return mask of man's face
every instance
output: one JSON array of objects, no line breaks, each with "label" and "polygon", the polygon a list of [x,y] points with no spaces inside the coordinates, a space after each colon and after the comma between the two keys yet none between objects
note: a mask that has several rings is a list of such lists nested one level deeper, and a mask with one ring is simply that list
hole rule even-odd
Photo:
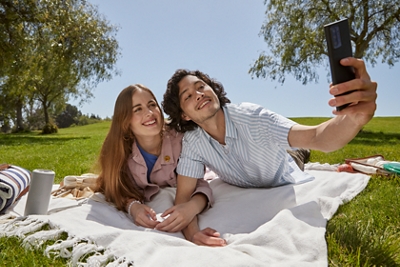
[{"label": "man's face", "polygon": [[200,125],[208,119],[213,117],[217,112],[220,108],[220,103],[218,97],[210,86],[196,76],[191,75],[187,75],[178,83],[179,91],[179,98],[181,109],[183,110],[182,117],[183,119],[188,121],[191,120],[196,123]]}]

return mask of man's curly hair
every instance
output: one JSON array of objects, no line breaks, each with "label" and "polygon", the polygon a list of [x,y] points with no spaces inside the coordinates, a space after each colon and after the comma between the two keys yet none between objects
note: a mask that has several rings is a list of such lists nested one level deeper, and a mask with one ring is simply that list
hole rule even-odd
[{"label": "man's curly hair", "polygon": [[161,104],[164,111],[168,116],[169,126],[179,132],[184,132],[193,130],[199,126],[194,121],[187,121],[182,119],[182,110],[180,105],[179,94],[179,88],[178,84],[184,77],[188,75],[192,75],[197,77],[202,80],[211,87],[216,94],[220,102],[221,107],[225,106],[226,103],[230,103],[230,100],[226,97],[226,93],[222,84],[214,79],[211,79],[208,75],[197,70],[195,71],[191,71],[184,69],[178,69],[169,80],[167,84],[167,89],[163,97]]}]

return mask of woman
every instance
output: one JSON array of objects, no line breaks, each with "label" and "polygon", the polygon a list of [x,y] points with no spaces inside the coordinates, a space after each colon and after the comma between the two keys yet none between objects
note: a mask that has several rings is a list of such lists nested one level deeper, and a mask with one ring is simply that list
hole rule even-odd
[{"label": "woman", "polygon": [[[136,225],[157,229],[158,222],[154,211],[144,203],[152,198],[159,191],[160,187],[176,186],[176,175],[175,170],[181,149],[182,134],[170,129],[165,122],[160,106],[151,90],[141,84],[136,84],[127,87],[119,95],[115,104],[113,117],[110,129],[102,147],[99,162],[101,170],[98,180],[98,191],[104,194],[107,201],[114,203],[117,209],[127,211]],[[207,182],[200,178],[194,193],[188,202],[173,207],[164,212],[162,216],[170,215],[162,224],[164,231],[174,232],[182,230],[187,239],[197,244],[210,245],[201,241],[201,235],[214,236],[217,243],[222,243],[218,233],[214,232],[210,234],[210,228],[200,231],[198,227],[196,215],[209,206],[213,200],[211,190]]]}]

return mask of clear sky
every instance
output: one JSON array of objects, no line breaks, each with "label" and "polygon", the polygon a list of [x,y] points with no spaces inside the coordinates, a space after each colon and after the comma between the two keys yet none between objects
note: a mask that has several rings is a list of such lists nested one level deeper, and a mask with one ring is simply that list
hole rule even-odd
[{"label": "clear sky", "polygon": [[[170,0],[166,1],[146,0],[87,0],[97,6],[100,12],[112,24],[120,27],[117,37],[121,50],[121,56],[116,65],[121,72],[121,76],[114,76],[111,81],[100,83],[94,91],[94,97],[90,102],[78,107],[85,114],[95,114],[103,118],[112,116],[115,101],[120,91],[131,84],[140,83],[145,85],[153,91],[159,102],[161,102],[168,80],[177,69],[182,68],[193,70],[201,70],[222,83],[232,103],[249,102],[255,103],[288,117],[330,117],[332,109],[327,103],[330,97],[328,92],[330,77],[324,68],[319,68],[319,83],[303,85],[291,76],[287,76],[284,85],[272,80],[252,78],[247,72],[260,53],[268,49],[259,32],[265,17],[266,8],[263,0],[246,1],[242,0]],[[375,116],[400,116],[400,62],[393,69],[381,63],[373,67],[368,65],[368,70],[372,79],[378,82],[378,106]]]}]

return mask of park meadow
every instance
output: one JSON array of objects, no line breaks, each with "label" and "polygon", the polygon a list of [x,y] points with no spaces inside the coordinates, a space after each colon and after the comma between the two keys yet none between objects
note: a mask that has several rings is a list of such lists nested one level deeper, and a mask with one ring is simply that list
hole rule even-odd
[{"label": "park meadow", "polygon": [[[350,202],[340,206],[333,218],[328,222],[326,236],[328,247],[328,258],[329,266],[400,266],[400,176],[394,176],[388,177],[373,175],[366,188]],[[35,169],[50,169],[56,172],[55,183],[61,182],[66,175],[79,175],[90,172],[96,172],[96,163],[102,144],[110,126],[110,121],[103,121],[98,123],[82,126],[59,129],[58,133],[50,135],[43,135],[38,132],[11,134],[0,134],[0,163],[7,163],[23,167],[31,171]],[[384,156],[386,160],[400,161],[400,117],[375,117],[368,123],[348,145],[338,151],[327,153],[312,150],[310,161],[314,162],[334,164],[343,163],[346,158],[357,158],[380,154]],[[48,258],[43,255],[43,250],[25,250],[18,238],[10,238],[0,237],[0,266],[68,266],[68,260],[59,258]],[[329,119],[327,118],[291,118],[302,124],[314,125]]]}]

